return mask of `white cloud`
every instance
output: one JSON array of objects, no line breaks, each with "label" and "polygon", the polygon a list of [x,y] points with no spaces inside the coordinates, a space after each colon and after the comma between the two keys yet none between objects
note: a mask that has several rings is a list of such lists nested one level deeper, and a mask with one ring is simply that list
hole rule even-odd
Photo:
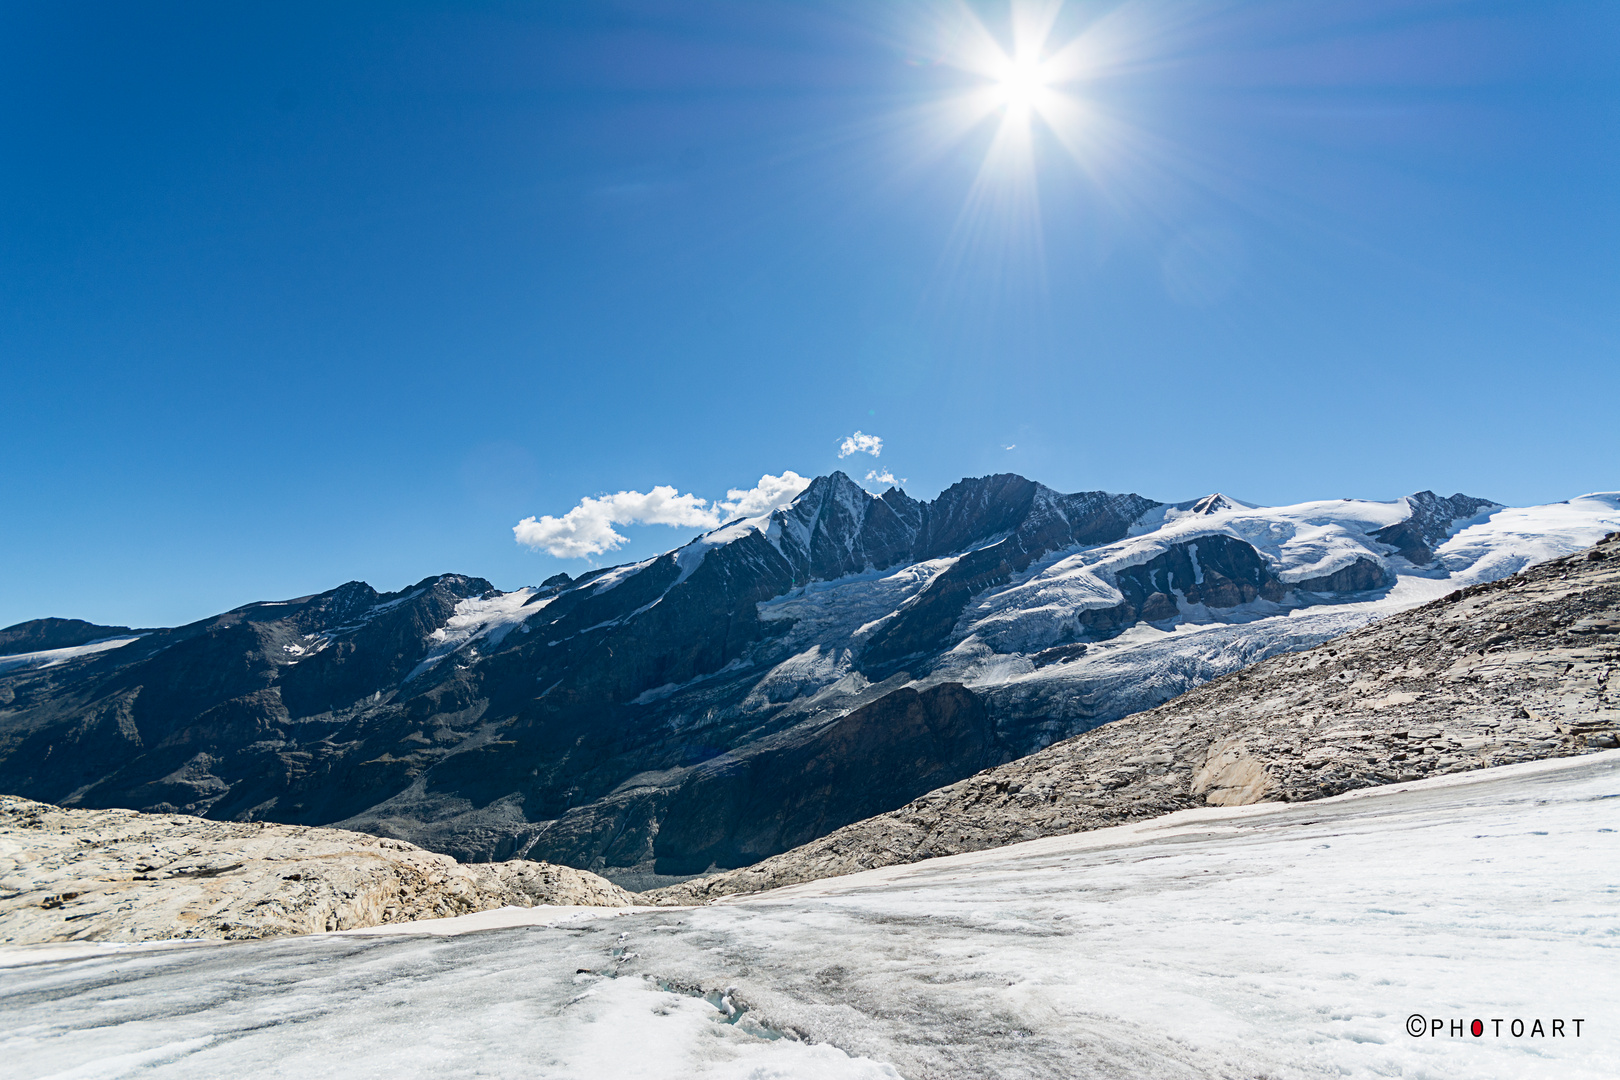
[{"label": "white cloud", "polygon": [[622,547],[629,539],[614,529],[616,525],[654,524],[711,530],[726,520],[763,515],[791,503],[811,481],[789,470],[777,477],[766,473],[754,489],[729,489],[726,499],[710,503],[692,494],[681,494],[671,485],[654,486],[649,492],[623,491],[610,495],[586,497],[561,517],[545,516],[524,518],[513,529],[516,541],[532,548],[542,548],[558,558],[584,558]]},{"label": "white cloud", "polygon": [[1016,448],[1016,444],[1003,445],[1003,449],[1008,451],[1012,450]]},{"label": "white cloud", "polygon": [[888,468],[880,470],[869,471],[865,479],[870,482],[884,483],[894,485],[900,483]]},{"label": "white cloud", "polygon": [[763,475],[758,485],[752,489],[728,489],[726,500],[716,502],[716,509],[724,520],[756,517],[787,506],[810,484],[811,480],[787,469],[781,476]]},{"label": "white cloud", "polygon": [[615,531],[613,525],[652,524],[706,528],[714,528],[718,523],[716,510],[707,508],[707,501],[690,494],[678,494],[674,486],[660,485],[648,492],[622,491],[616,494],[585,498],[575,507],[559,518],[548,515],[526,518],[513,528],[518,542],[534,548],[543,548],[556,557],[577,558],[598,554],[622,546],[628,539]]},{"label": "white cloud", "polygon": [[859,452],[868,453],[875,457],[881,456],[883,440],[879,437],[874,435],[867,435],[858,430],[851,435],[844,438],[841,442],[838,457],[843,458]]}]

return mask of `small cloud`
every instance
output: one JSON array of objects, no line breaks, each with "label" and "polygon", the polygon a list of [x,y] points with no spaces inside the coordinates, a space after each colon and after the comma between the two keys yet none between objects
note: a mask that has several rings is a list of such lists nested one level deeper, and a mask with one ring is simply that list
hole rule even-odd
[{"label": "small cloud", "polygon": [[866,476],[866,481],[895,485],[899,483],[889,469],[885,468],[880,471],[876,470],[870,471]]},{"label": "small cloud", "polygon": [[1002,446],[1004,450],[1010,451],[1016,448],[1016,444],[1009,444]]},{"label": "small cloud", "polygon": [[787,469],[781,476],[763,475],[758,485],[751,489],[729,489],[725,500],[719,501],[714,506],[724,520],[757,517],[787,506],[809,485],[811,480]]},{"label": "small cloud", "polygon": [[657,485],[648,492],[622,491],[615,494],[586,497],[560,518],[549,515],[525,518],[512,528],[517,542],[561,558],[585,558],[624,546],[629,539],[615,530],[614,526],[654,524],[711,530],[726,520],[759,516],[790,504],[811,481],[787,470],[781,476],[763,475],[758,485],[750,489],[729,489],[726,498],[713,503],[689,493],[681,495],[673,485]]},{"label": "small cloud", "polygon": [[868,453],[875,457],[880,456],[882,451],[883,441],[880,437],[873,435],[867,435],[858,430],[851,435],[846,437],[842,440],[838,454],[838,458],[844,458],[856,453]]},{"label": "small cloud", "polygon": [[533,548],[542,548],[554,556],[566,558],[583,558],[617,548],[628,542],[626,537],[613,530],[615,525],[649,524],[709,528],[718,525],[717,511],[707,507],[707,501],[690,494],[678,494],[674,486],[660,485],[648,492],[622,491],[615,494],[586,498],[560,518],[548,515],[525,518],[513,529],[517,542]]}]

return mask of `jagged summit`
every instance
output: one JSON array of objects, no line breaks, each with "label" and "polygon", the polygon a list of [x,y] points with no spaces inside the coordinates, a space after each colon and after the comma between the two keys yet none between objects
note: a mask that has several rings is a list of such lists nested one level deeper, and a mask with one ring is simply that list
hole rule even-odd
[{"label": "jagged summit", "polygon": [[767,535],[792,566],[796,580],[826,580],[870,568],[879,568],[897,564],[909,554],[921,515],[920,505],[898,491],[875,497],[844,473],[837,470],[828,476],[815,478],[789,508],[773,513]]},{"label": "jagged summit", "polygon": [[1208,515],[1239,508],[1248,508],[1246,504],[1239,503],[1218,492],[1196,500],[1189,509],[1191,514],[1200,515]]}]

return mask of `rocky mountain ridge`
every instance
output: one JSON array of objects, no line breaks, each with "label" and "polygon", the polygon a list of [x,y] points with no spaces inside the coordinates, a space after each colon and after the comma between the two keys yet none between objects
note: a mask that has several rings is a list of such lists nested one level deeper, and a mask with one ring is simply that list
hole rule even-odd
[{"label": "rocky mountain ridge", "polygon": [[884,866],[1140,820],[1202,805],[1242,805],[1263,800],[1303,802],[1361,788],[1522,761],[1607,750],[1620,745],[1620,574],[1620,533],[1611,533],[1597,546],[1493,582],[1471,586],[1302,652],[1278,656],[1205,684],[1158,708],[1134,715],[930,793],[893,812],[860,822],[751,866],[645,894],[657,904],[689,904]]}]

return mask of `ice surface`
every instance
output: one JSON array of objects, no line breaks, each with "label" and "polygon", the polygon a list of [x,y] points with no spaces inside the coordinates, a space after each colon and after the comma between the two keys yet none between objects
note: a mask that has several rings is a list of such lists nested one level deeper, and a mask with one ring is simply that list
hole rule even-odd
[{"label": "ice surface", "polygon": [[[83,954],[9,952],[0,993],[0,1057],[10,1075],[36,1077],[397,1076],[492,1077],[1341,1077],[1610,1078],[1620,1063],[1620,973],[1614,917],[1620,871],[1620,751],[1371,789],[1323,802],[1190,811],[1151,822],[869,872],[701,908],[565,914],[556,909],[483,913],[458,936],[426,936],[424,923],[371,934]],[[1412,1013],[1445,1019],[1565,1020],[1564,1036],[1411,1037],[1405,1027]],[[725,992],[747,1011],[735,1026],[694,992]]]},{"label": "ice surface", "polygon": [[[165,1077],[540,1077],[663,1078],[676,1077],[897,1080],[891,1067],[847,1055],[833,1046],[762,1037],[758,1026],[720,1024],[715,1006],[647,980],[576,973],[586,965],[611,969],[612,933],[583,933],[578,923],[552,928],[452,936],[371,937],[327,935],[254,944],[242,949],[116,950],[92,957],[9,967],[0,1001],[23,1010],[7,1016],[0,1044],[8,1075],[62,1078]],[[70,1012],[53,1025],[45,1002],[65,993]]]}]

